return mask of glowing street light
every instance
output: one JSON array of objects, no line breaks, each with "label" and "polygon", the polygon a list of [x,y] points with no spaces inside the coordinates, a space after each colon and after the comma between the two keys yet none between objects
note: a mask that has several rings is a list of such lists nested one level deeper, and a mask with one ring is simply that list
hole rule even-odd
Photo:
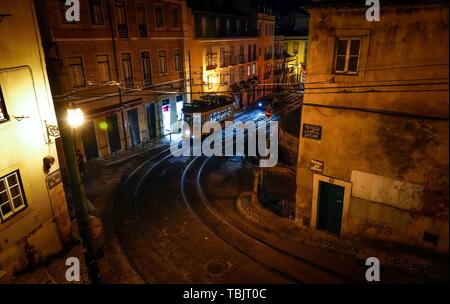
[{"label": "glowing street light", "polygon": [[80,108],[76,108],[74,109],[68,109],[67,112],[67,119],[68,125],[72,128],[77,128],[81,126],[83,124],[84,120],[84,115]]}]

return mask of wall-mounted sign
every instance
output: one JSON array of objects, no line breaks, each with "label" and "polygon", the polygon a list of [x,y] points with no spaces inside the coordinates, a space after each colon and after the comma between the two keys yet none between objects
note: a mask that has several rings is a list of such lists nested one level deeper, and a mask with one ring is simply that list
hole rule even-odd
[{"label": "wall-mounted sign", "polygon": [[46,179],[47,185],[49,190],[53,189],[55,187],[62,182],[62,177],[60,171],[57,171],[49,175]]},{"label": "wall-mounted sign", "polygon": [[324,163],[323,161],[311,160],[309,168],[313,171],[315,172],[322,173],[324,168]]},{"label": "wall-mounted sign", "polygon": [[322,134],[322,126],[313,125],[309,124],[303,124],[303,129],[302,136],[306,138],[309,138],[317,140],[321,140]]}]

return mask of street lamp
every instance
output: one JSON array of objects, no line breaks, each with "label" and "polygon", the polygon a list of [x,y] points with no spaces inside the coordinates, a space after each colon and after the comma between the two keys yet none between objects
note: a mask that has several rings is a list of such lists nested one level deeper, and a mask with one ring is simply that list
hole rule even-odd
[{"label": "street lamp", "polygon": [[68,125],[72,128],[77,128],[81,126],[84,122],[84,115],[81,109],[79,108],[72,108],[67,110],[67,119]]}]

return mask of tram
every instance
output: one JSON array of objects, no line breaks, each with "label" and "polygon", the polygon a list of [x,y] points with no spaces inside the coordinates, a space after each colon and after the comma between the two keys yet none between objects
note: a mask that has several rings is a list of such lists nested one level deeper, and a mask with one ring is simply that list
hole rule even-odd
[{"label": "tram", "polygon": [[[219,95],[206,95],[199,100],[195,100],[190,103],[185,103],[183,106],[184,121],[189,125],[190,129],[183,132],[183,137],[188,138],[192,137],[191,131],[194,123],[202,127],[205,122],[210,121],[215,121],[220,122],[223,127],[226,121],[234,121],[234,103],[231,97]],[[209,134],[201,134],[205,136]]]}]

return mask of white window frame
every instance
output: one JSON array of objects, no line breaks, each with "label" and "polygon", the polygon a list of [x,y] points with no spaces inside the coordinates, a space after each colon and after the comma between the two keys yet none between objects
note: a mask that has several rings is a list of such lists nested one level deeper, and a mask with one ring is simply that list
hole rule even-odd
[{"label": "white window frame", "polygon": [[[6,194],[8,201],[0,204],[0,218],[2,222],[6,221],[23,210],[28,206],[24,191],[23,183],[21,177],[20,172],[21,171],[17,170],[10,173],[0,178],[0,183],[4,183],[5,189],[0,191],[0,195],[4,195]],[[8,214],[3,214],[2,207],[7,204],[10,204],[11,210]],[[11,188],[18,186],[19,194],[13,197],[11,193]],[[8,180],[10,176],[15,176],[17,183],[13,185],[9,185]],[[14,199],[19,198],[22,200],[22,204],[18,207],[14,207]]]},{"label": "white window frame", "polygon": [[[109,61],[109,56],[106,54],[99,54],[97,55],[96,55],[97,73],[98,81],[102,83],[105,83],[111,81],[111,71]],[[101,79],[100,72],[101,71],[100,66],[101,64],[105,64],[105,62],[107,66],[108,80],[104,81]],[[100,62],[99,57],[106,57],[106,61],[101,61]]]},{"label": "white window frame", "polygon": [[[159,74],[162,75],[167,75],[168,73],[168,59],[167,55],[168,55],[167,49],[159,49],[157,50],[158,62],[158,66]],[[161,58],[165,57],[165,71],[163,72],[161,68]],[[160,56],[160,52],[165,52],[165,56]]]},{"label": "white window frame", "polygon": [[344,189],[343,207],[342,214],[341,225],[341,229],[340,236],[346,235],[349,230],[349,219],[350,203],[352,188],[352,183],[348,181],[341,180],[333,177],[317,174],[313,174],[313,193],[312,198],[311,221],[311,228],[317,231],[317,220],[318,216],[319,204],[319,186],[320,182],[323,182],[343,187]]},{"label": "white window frame", "polygon": [[[354,75],[358,74],[359,70],[360,59],[361,51],[361,44],[362,42],[361,38],[353,37],[337,37],[336,40],[336,45],[334,54],[333,71],[336,74],[347,74]],[[346,50],[345,61],[344,70],[338,70],[336,69],[337,61],[338,53],[337,55],[338,49],[338,43],[342,40],[347,41],[347,46]],[[358,40],[359,44],[358,55],[350,55],[351,41],[353,41],[354,40]],[[350,57],[357,57],[358,59],[356,67],[356,71],[348,71],[348,68]]]}]

